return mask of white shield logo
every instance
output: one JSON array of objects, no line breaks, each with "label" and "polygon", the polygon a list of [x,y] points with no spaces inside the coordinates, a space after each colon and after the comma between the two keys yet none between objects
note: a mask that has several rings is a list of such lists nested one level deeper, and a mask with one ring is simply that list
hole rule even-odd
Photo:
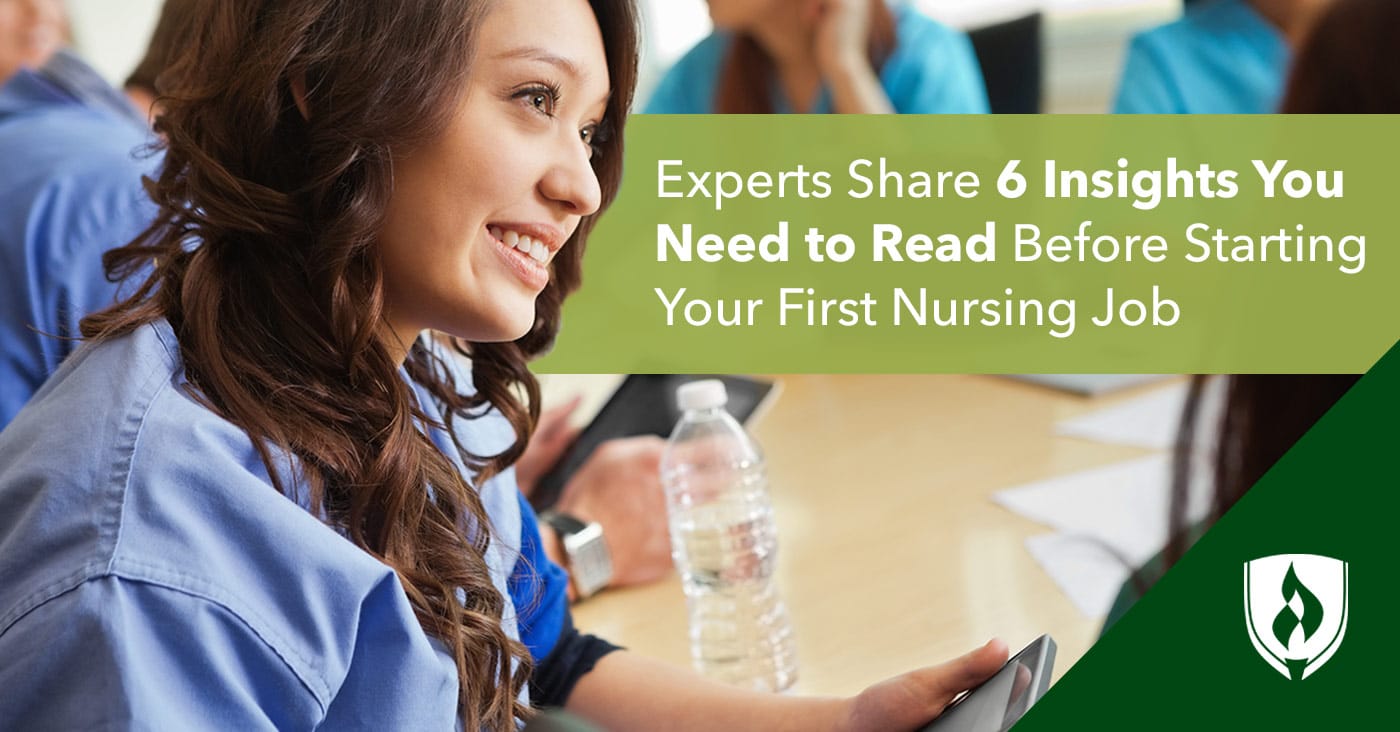
[{"label": "white shield logo", "polygon": [[1287,678],[1298,680],[1305,679],[1330,659],[1342,642],[1346,630],[1348,611],[1348,563],[1335,559],[1311,554],[1286,554],[1261,558],[1244,563],[1244,597],[1246,624],[1252,644],[1262,658]]}]

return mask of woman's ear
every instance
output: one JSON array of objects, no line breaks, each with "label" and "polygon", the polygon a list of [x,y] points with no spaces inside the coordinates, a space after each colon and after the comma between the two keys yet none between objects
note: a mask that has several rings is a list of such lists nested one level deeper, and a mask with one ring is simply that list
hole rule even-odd
[{"label": "woman's ear", "polygon": [[293,76],[290,81],[290,87],[294,102],[297,108],[304,120],[309,120],[309,105],[307,101],[306,84],[305,74],[300,73]]}]

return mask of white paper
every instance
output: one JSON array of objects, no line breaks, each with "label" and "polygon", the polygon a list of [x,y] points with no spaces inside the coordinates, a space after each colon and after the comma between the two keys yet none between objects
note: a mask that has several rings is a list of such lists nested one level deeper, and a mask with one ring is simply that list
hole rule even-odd
[{"label": "white paper", "polygon": [[1082,614],[1088,617],[1101,617],[1107,614],[1132,569],[1106,549],[1103,545],[1084,537],[1053,533],[1029,537],[1025,542],[1027,549]]},{"label": "white paper", "polygon": [[[1057,533],[1028,538],[1026,547],[1082,613],[1092,618],[1104,615],[1128,573],[1159,553],[1167,542],[1170,501],[1171,464],[1168,455],[1154,455],[1000,491],[992,499],[1017,514],[1055,529]],[[1192,523],[1203,517],[1208,506],[1208,480],[1193,480],[1187,519]]]},{"label": "white paper", "polygon": [[1111,444],[1166,450],[1174,445],[1178,431],[1189,385],[1184,382],[1154,390],[1144,395],[1123,401],[1108,407],[1058,423],[1055,428],[1057,434]]},{"label": "white paper", "polygon": [[1097,538],[1132,561],[1141,562],[1153,556],[1165,543],[1167,536],[1167,512],[1169,501],[1169,459],[1164,455],[1154,455],[1001,491],[992,496],[996,502],[1022,516],[1046,525],[1063,533]]}]

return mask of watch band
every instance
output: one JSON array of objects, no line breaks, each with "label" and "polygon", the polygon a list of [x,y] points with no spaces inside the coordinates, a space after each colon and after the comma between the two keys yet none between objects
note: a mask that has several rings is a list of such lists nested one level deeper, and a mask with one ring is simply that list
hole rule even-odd
[{"label": "watch band", "polygon": [[586,529],[588,524],[570,514],[546,509],[539,514],[539,518],[553,528],[562,535],[578,534]]},{"label": "watch band", "polygon": [[578,599],[584,599],[606,587],[612,578],[612,565],[610,555],[603,537],[602,527],[596,523],[587,523],[566,513],[547,510],[539,514],[540,520],[552,527],[559,535],[568,563],[567,570]]}]

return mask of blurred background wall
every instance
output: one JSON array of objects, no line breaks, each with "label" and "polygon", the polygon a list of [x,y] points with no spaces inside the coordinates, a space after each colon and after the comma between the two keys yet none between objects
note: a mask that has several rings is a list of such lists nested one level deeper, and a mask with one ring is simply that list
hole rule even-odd
[{"label": "blurred background wall", "polygon": [[70,16],[75,45],[80,53],[114,84],[120,84],[139,61],[155,24],[163,0],[66,0]]}]

